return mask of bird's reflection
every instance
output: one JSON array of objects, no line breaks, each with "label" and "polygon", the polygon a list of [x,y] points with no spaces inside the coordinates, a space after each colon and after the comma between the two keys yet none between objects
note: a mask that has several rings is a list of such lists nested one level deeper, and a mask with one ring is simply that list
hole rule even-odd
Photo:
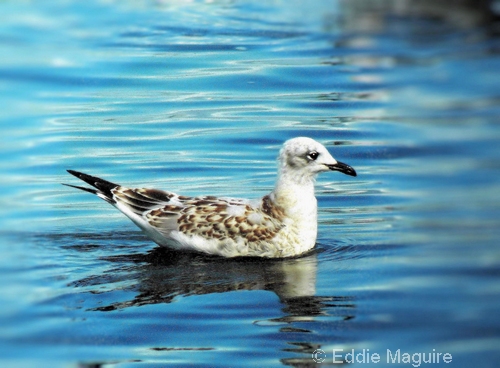
[{"label": "bird's reflection", "polygon": [[[100,287],[106,285],[112,289],[114,284],[119,288],[123,288],[122,282],[136,282],[130,288],[136,293],[133,299],[91,308],[96,311],[109,311],[136,306],[161,303],[169,303],[177,296],[199,295],[242,290],[265,290],[274,292],[283,304],[282,311],[286,314],[271,321],[282,323],[313,320],[315,316],[326,315],[325,311],[340,305],[344,312],[353,306],[349,298],[340,296],[316,296],[316,280],[318,260],[318,251],[314,251],[303,257],[277,260],[254,258],[246,258],[228,259],[190,253],[175,252],[158,246],[145,254],[119,255],[102,258],[112,264],[113,268],[99,275],[95,275],[73,282],[71,286],[90,288],[93,293],[102,292]],[[347,313],[340,318],[347,319],[352,317]]]},{"label": "bird's reflection", "polygon": [[[281,311],[277,311],[276,317],[252,322],[256,325],[276,326],[282,334],[290,334],[282,353],[287,356],[279,360],[285,365],[296,366],[311,366],[311,354],[322,346],[314,341],[315,333],[310,325],[320,318],[324,323],[326,318],[333,326],[353,318],[355,314],[355,305],[352,297],[342,296],[317,296],[316,285],[318,265],[318,257],[325,262],[333,261],[328,257],[339,257],[339,253],[346,255],[349,248],[339,247],[331,254],[319,248],[302,257],[286,259],[271,259],[250,258],[228,259],[190,253],[175,252],[158,246],[145,254],[129,254],[115,255],[102,258],[110,267],[96,275],[88,276],[69,284],[94,294],[127,291],[119,296],[128,295],[131,290],[133,297],[128,300],[90,306],[90,310],[105,312],[154,304],[171,303],[176,297],[220,293],[241,290],[264,290],[274,292],[279,298],[282,304]],[[110,299],[97,297],[101,301]],[[290,358],[290,353],[296,356]]]}]

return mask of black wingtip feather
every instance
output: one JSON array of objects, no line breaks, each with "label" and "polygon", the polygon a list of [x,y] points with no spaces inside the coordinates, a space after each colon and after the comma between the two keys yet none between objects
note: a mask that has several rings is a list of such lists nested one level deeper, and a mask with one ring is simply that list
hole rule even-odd
[{"label": "black wingtip feather", "polygon": [[[100,178],[96,177],[83,173],[73,170],[68,169],[67,171],[71,174],[90,185],[97,189],[101,192],[107,196],[112,197],[111,190],[120,185],[105,180]],[[70,185],[67,186],[76,188],[90,192],[97,195],[97,191],[92,189],[86,188]]]},{"label": "black wingtip feather", "polygon": [[61,183],[62,185],[78,189],[94,194],[97,194],[97,190],[90,188],[83,187],[69,184]]}]

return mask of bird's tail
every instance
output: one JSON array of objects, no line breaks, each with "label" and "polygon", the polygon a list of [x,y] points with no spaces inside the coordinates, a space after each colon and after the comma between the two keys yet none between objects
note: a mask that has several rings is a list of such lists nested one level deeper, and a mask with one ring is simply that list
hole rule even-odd
[{"label": "bird's tail", "polygon": [[96,195],[103,199],[112,204],[115,203],[113,196],[112,190],[120,185],[105,180],[100,178],[76,171],[72,170],[66,170],[71,174],[85,182],[94,188],[90,188],[66,184],[62,184],[64,185],[86,191]]}]

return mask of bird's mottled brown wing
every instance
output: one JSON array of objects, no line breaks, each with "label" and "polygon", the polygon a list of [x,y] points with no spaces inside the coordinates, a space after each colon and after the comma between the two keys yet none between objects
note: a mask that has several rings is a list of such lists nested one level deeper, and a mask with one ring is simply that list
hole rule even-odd
[{"label": "bird's mottled brown wing", "polygon": [[124,205],[137,215],[143,215],[149,211],[158,208],[166,206],[182,206],[183,201],[191,198],[180,196],[174,193],[156,189],[142,188],[129,188],[118,186],[112,190],[113,200],[117,203]]},{"label": "bird's mottled brown wing", "polygon": [[183,201],[182,206],[168,204],[150,211],[145,216],[147,221],[160,232],[166,235],[175,229],[187,236],[197,235],[207,239],[217,239],[222,241],[228,238],[242,238],[249,242],[265,241],[275,236],[284,226],[278,218],[272,217],[259,208],[254,208],[243,200],[223,199],[212,197],[196,197]]}]

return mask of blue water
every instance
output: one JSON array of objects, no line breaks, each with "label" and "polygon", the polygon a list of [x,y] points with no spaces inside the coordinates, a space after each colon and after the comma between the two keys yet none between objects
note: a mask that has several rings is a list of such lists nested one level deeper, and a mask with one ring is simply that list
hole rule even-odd
[{"label": "blue water", "polygon": [[[387,361],[385,352],[451,354],[452,363],[421,363],[422,367],[496,367],[500,356],[500,247],[499,151],[500,67],[498,25],[491,22],[468,22],[420,13],[366,13],[344,1],[136,1],[74,1],[26,2],[0,1],[0,117],[2,125],[0,179],[0,359],[2,367],[252,366],[317,366],[311,356],[316,349],[324,350],[325,364],[333,365],[334,348],[349,367],[347,352],[380,354],[379,363],[357,362],[356,366],[412,367],[412,363]],[[93,174],[123,185],[157,187],[188,195],[262,196],[273,188],[277,153],[284,140],[297,136],[309,136],[323,142],[336,158],[353,166],[359,174],[354,178],[333,173],[318,177],[319,231],[316,251],[302,258],[283,260],[232,260],[169,252],[156,246],[114,208],[92,196],[59,184],[78,182],[64,171],[69,168]],[[461,15],[475,15],[474,8]]]}]

